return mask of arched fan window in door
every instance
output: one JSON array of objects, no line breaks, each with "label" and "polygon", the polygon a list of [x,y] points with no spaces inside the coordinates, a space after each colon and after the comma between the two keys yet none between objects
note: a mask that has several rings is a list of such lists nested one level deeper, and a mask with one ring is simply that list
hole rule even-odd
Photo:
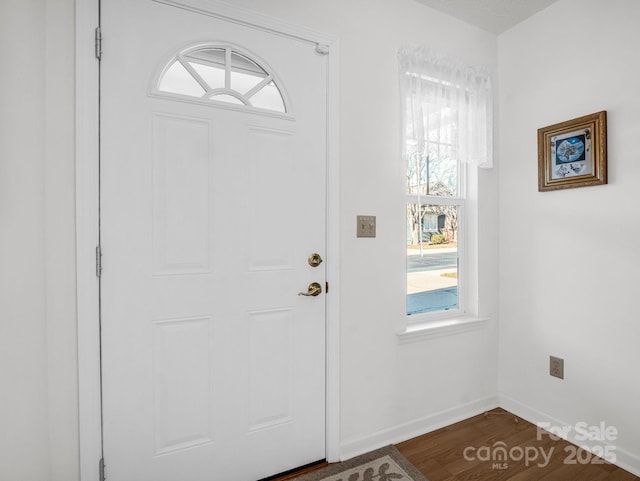
[{"label": "arched fan window in door", "polygon": [[283,113],[287,113],[287,106],[274,74],[265,67],[263,62],[257,61],[234,47],[211,44],[201,45],[188,48],[173,56],[160,73],[154,85],[154,94],[162,96],[179,97],[209,103],[221,102],[228,105],[244,106]]}]

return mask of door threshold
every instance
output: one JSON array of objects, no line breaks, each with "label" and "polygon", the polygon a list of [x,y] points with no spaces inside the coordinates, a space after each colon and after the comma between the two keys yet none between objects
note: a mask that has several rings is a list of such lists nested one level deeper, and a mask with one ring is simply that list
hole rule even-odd
[{"label": "door threshold", "polygon": [[323,460],[316,461],[278,474],[257,480],[258,481],[283,481],[290,480],[300,475],[320,469],[329,465],[324,458]]}]

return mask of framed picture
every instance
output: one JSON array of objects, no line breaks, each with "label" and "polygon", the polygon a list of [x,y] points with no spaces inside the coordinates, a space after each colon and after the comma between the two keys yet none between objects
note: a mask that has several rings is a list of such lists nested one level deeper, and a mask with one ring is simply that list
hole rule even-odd
[{"label": "framed picture", "polygon": [[606,110],[596,113],[542,128],[538,130],[538,188],[540,192],[553,190],[607,184],[607,135]]}]

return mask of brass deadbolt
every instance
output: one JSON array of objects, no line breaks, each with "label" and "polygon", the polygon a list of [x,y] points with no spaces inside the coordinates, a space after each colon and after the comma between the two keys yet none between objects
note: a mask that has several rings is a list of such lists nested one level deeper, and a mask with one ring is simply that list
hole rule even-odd
[{"label": "brass deadbolt", "polygon": [[319,253],[312,253],[308,258],[308,262],[311,267],[318,267],[323,261]]}]

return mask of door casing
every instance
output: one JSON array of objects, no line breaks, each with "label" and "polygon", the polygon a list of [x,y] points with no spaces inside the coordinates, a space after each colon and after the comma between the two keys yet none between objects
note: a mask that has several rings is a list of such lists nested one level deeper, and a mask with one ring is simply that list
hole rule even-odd
[{"label": "door casing", "polygon": [[[102,458],[102,434],[100,364],[100,298],[96,264],[97,252],[100,240],[99,191],[99,63],[96,57],[96,29],[99,24],[99,0],[77,0],[76,5],[76,236],[77,302],[80,475],[82,481],[99,480],[99,465]],[[340,383],[340,320],[340,257],[339,94],[340,43],[337,37],[287,23],[265,15],[216,0],[154,0],[162,3],[187,5],[217,17],[272,31],[317,45],[319,51],[328,51],[327,160],[327,209],[326,270],[330,290],[326,298],[326,443],[326,455],[329,462],[340,461],[339,387]]]}]

